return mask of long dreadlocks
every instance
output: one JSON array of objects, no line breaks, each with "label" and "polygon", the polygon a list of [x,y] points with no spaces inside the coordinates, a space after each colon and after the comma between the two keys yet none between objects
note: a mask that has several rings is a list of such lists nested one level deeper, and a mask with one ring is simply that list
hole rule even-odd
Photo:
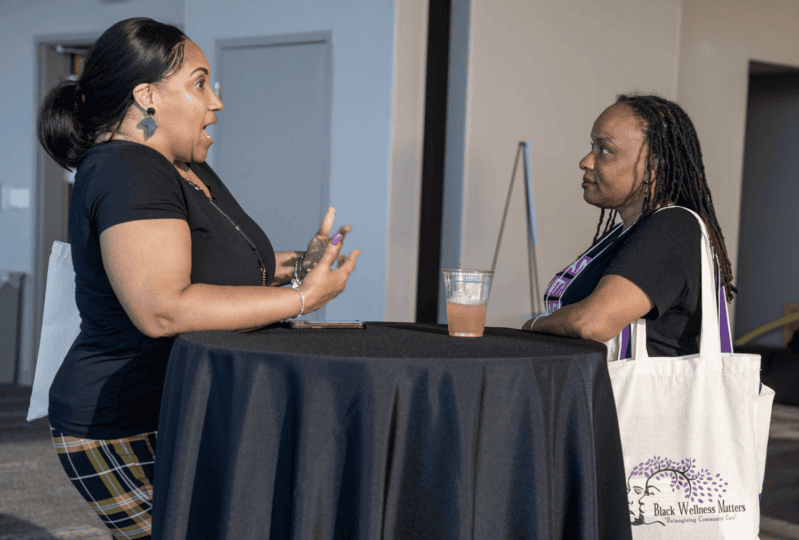
[{"label": "long dreadlocks", "polygon": [[[651,181],[644,180],[639,190],[630,197],[644,193],[640,223],[652,215],[657,208],[671,204],[676,204],[691,209],[701,216],[708,230],[711,245],[717,257],[714,261],[714,269],[718,271],[719,267],[728,302],[738,290],[732,283],[733,276],[722,233],[715,214],[710,191],[706,179],[699,141],[693,123],[681,107],[675,103],[654,95],[621,95],[617,96],[617,103],[624,103],[642,122],[644,135],[649,147],[649,155],[656,159],[647,158],[656,179],[654,193],[651,197]],[[600,234],[606,210],[602,209],[594,240],[594,244],[614,227],[618,211],[610,211],[604,230]]]}]

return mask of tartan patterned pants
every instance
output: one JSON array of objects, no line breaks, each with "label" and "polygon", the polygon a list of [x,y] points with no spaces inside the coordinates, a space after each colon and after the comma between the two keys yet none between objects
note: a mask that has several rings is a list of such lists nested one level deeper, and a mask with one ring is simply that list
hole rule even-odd
[{"label": "tartan patterned pants", "polygon": [[70,480],[111,531],[116,540],[150,539],[151,535],[152,485],[154,470],[157,431],[125,438],[106,440],[83,439],[66,435],[59,430],[51,427],[53,442],[60,461]]}]

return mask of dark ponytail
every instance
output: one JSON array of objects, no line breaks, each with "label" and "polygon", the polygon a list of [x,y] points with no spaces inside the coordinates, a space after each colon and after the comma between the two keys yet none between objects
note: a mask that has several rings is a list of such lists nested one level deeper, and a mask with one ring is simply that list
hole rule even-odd
[{"label": "dark ponytail", "polygon": [[145,18],[134,18],[122,21],[112,26],[98,39],[85,58],[83,73],[79,81],[68,80],[60,83],[47,94],[42,103],[37,117],[37,136],[44,149],[54,160],[67,169],[75,167],[81,155],[89,149],[97,136],[111,130],[121,123],[134,101],[132,91],[138,84],[159,82],[178,70],[182,63],[184,42],[188,39],[178,27]]},{"label": "dark ponytail", "polygon": [[78,110],[80,106],[79,100],[81,99],[78,81],[68,80],[60,83],[47,94],[40,108],[37,123],[37,133],[40,142],[46,151],[62,166],[70,169],[75,166],[78,158],[87,148]]}]

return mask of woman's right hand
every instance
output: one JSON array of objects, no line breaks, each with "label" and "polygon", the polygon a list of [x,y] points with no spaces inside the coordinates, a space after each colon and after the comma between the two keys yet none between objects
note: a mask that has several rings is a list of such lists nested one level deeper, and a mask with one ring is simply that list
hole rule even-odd
[{"label": "woman's right hand", "polygon": [[[303,272],[306,273],[315,267],[320,261],[327,246],[332,240],[330,236],[335,218],[335,208],[331,206],[327,208],[327,212],[321,223],[319,230],[310,241],[306,249],[303,262]],[[345,225],[339,230],[338,235],[340,235],[339,241],[342,242],[347,234],[353,230],[350,226]]]},{"label": "woman's right hand", "polygon": [[[362,250],[355,249],[345,260],[339,256],[344,242],[339,242],[335,245],[328,242],[321,259],[316,266],[309,271],[300,287],[305,297],[305,308],[304,313],[309,313],[318,310],[339,294],[344,291],[346,283],[356,264],[357,259]],[[333,269],[333,264],[338,258],[340,263],[337,269]]]}]

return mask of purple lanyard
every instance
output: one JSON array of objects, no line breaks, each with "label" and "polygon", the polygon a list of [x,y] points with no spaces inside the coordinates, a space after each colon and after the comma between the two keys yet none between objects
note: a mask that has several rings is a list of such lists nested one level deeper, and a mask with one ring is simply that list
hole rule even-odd
[{"label": "purple lanyard", "polygon": [[578,276],[582,272],[587,268],[591,261],[600,255],[607,249],[627,231],[623,231],[617,236],[614,235],[624,224],[620,224],[615,227],[595,245],[590,248],[573,263],[555,276],[546,288],[544,296],[544,304],[547,315],[562,307],[562,298],[568,288]]}]

